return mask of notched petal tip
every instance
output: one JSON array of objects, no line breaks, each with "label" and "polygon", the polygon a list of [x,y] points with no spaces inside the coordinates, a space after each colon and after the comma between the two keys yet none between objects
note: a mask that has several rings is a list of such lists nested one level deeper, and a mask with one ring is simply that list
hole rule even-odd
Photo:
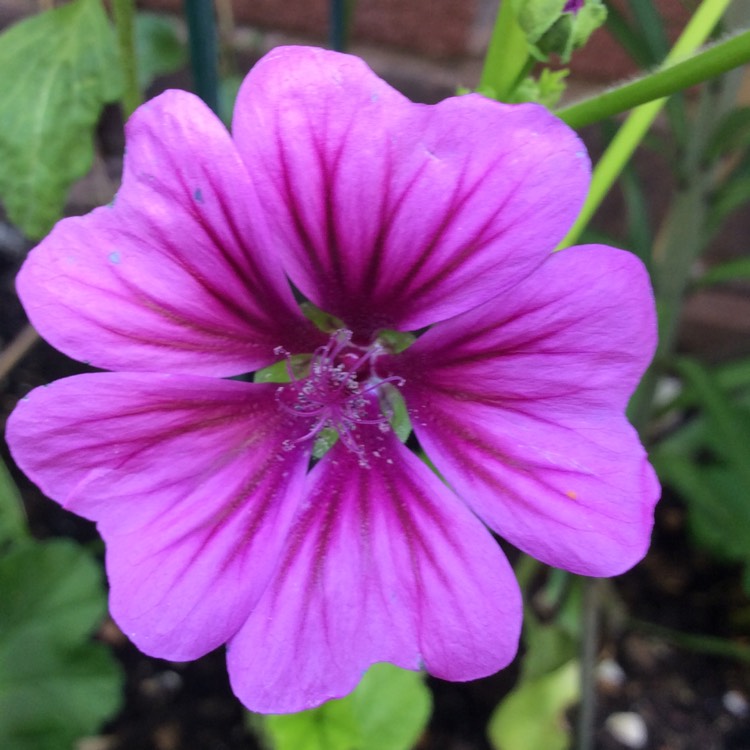
[{"label": "notched petal tip", "polygon": [[639,260],[629,253],[601,246],[580,246],[556,253],[506,295],[431,329],[398,357],[406,382],[403,391],[419,441],[444,477],[488,525],[519,548],[546,563],[578,573],[601,576],[618,574],[637,562],[647,550],[659,490],[645,452],[624,414],[627,401],[653,355],[655,344],[655,309],[648,276]]},{"label": "notched petal tip", "polygon": [[112,205],[83,216],[64,219],[30,254],[18,278],[19,294],[32,322],[43,337],[69,355],[105,369],[231,376],[271,364],[274,346],[283,345],[296,350],[315,334],[298,308],[269,239],[254,186],[223,124],[196,96],[172,90],[141,107],[128,121],[123,183]]},{"label": "notched petal tip", "polygon": [[106,562],[110,588],[110,609],[118,625],[144,653],[177,661],[199,657],[232,637],[245,620],[273,572],[301,496],[310,451],[285,454],[280,448],[289,428],[275,406],[274,386],[187,376],[175,377],[141,374],[102,373],[76,376],[37,390],[13,412],[8,424],[8,442],[19,465],[48,495],[78,514],[95,521],[107,547]]},{"label": "notched petal tip", "polygon": [[449,680],[468,680],[486,676],[505,666],[515,656],[520,630],[522,600],[511,569],[491,535],[458,499],[395,436],[374,430],[360,434],[370,459],[365,467],[358,456],[337,443],[308,476],[307,500],[289,536],[289,544],[272,581],[249,620],[230,645],[228,664],[234,691],[250,710],[282,714],[309,708],[353,689],[367,666],[383,660],[414,671],[424,665],[429,672]]},{"label": "notched petal tip", "polygon": [[454,97],[433,106],[413,104],[376,76],[359,58],[308,48],[287,48],[264,58],[251,72],[243,85],[235,112],[234,131],[238,147],[249,169],[255,169],[280,242],[284,266],[295,284],[312,302],[343,319],[348,327],[367,336],[380,327],[411,331],[457,314],[509,288],[542,261],[573,223],[588,188],[589,166],[584,147],[573,131],[542,108],[534,105],[504,105],[478,96]]}]

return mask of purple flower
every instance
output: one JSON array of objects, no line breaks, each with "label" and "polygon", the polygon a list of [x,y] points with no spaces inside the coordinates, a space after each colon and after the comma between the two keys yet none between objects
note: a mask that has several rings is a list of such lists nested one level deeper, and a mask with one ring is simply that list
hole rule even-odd
[{"label": "purple flower", "polygon": [[[226,642],[233,690],[250,709],[269,712],[296,711],[349,692],[372,662],[387,661],[454,681],[478,678],[506,666],[516,652],[522,604],[511,569],[485,525],[545,563],[590,576],[616,575],[636,563],[646,551],[659,485],[623,409],[655,348],[654,306],[646,272],[633,254],[594,244],[550,254],[576,216],[588,186],[589,162],[576,134],[537,105],[508,106],[471,94],[428,106],[410,103],[353,57],[310,48],[280,48],[267,55],[249,74],[239,94],[231,137],[198,98],[173,90],[142,106],[128,123],[123,185],[113,205],[60,223],[29,257],[17,285],[31,320],[45,338],[69,355],[114,372],[74,376],[33,391],[11,416],[7,436],[17,461],[43,491],[74,512],[96,521],[104,539],[113,618],[143,652],[171,660],[192,660]],[[291,375],[288,383],[225,379],[285,361]],[[388,423],[402,396],[417,439],[403,445]],[[314,326],[296,301],[304,297],[324,312]],[[311,461],[314,445],[335,429],[339,440]],[[438,469],[440,478],[419,458],[419,445]]]}]

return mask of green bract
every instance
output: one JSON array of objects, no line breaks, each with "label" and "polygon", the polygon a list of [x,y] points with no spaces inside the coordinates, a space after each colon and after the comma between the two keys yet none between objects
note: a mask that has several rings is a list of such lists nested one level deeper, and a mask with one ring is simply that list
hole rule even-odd
[{"label": "green bract", "polygon": [[556,54],[565,64],[569,61],[573,51],[583,46],[594,31],[605,22],[607,14],[606,8],[601,0],[585,0],[581,8],[575,11],[565,11],[566,4],[565,0],[517,0],[518,23],[526,35],[530,53],[539,60],[547,61],[550,54]]}]

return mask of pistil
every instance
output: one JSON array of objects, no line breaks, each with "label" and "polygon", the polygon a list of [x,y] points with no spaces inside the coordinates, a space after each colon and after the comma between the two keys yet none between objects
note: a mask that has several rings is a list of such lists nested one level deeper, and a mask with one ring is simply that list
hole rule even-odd
[{"label": "pistil", "polygon": [[291,450],[300,443],[319,438],[324,430],[334,430],[344,445],[359,456],[361,465],[367,466],[364,448],[357,438],[356,431],[360,425],[375,426],[383,432],[389,431],[392,412],[385,399],[379,398],[382,389],[390,384],[401,386],[404,380],[397,376],[380,377],[376,368],[377,358],[386,350],[377,342],[366,347],[352,345],[352,332],[343,328],[335,332],[326,345],[318,348],[312,355],[307,373],[300,377],[293,366],[290,354],[282,348],[277,348],[274,353],[286,357],[290,382],[276,389],[276,398],[281,409],[297,418],[308,421],[308,429],[304,434],[292,440],[284,441],[284,450]]}]

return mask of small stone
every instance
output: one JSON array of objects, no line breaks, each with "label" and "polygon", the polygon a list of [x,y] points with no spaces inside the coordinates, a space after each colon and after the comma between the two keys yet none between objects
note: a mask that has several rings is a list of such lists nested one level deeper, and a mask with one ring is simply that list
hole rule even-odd
[{"label": "small stone", "polygon": [[648,738],[648,731],[645,722],[641,716],[634,712],[619,712],[610,715],[605,722],[605,727],[616,740],[626,747],[635,750],[641,750],[647,746]]},{"label": "small stone", "polygon": [[736,690],[729,690],[723,696],[722,701],[724,708],[733,715],[738,718],[745,718],[750,712],[750,705],[747,699],[743,694]]},{"label": "small stone", "polygon": [[626,679],[626,675],[622,667],[617,662],[610,658],[605,658],[597,665],[595,674],[600,687],[612,691],[620,688],[624,683]]},{"label": "small stone", "polygon": [[114,750],[119,743],[117,739],[114,735],[85,737],[78,740],[75,745],[75,750]]}]

